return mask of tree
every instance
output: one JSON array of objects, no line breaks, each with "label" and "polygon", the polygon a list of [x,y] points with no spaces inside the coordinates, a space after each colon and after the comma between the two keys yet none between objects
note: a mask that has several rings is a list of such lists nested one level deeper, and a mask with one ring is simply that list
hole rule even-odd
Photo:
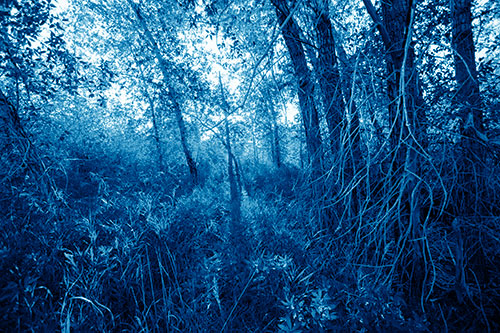
[{"label": "tree", "polygon": [[329,137],[333,154],[337,154],[341,148],[343,122],[345,118],[345,107],[342,95],[342,82],[340,76],[339,66],[336,53],[337,51],[333,29],[330,19],[330,15],[329,0],[315,1],[315,5],[314,9],[316,17],[315,19],[316,25],[315,29],[317,33],[316,37],[317,39],[318,58],[316,66],[316,70],[320,87],[322,93],[326,119],[329,131]]},{"label": "tree", "polygon": [[157,43],[141,13],[140,6],[131,0],[127,0],[143,32],[144,33],[155,58],[163,75],[163,79],[166,87],[166,92],[174,112],[176,121],[178,126],[181,144],[186,161],[191,176],[192,184],[198,184],[198,170],[187,141],[187,131],[180,104],[178,101],[181,95],[177,90],[175,86],[171,81],[177,79],[172,76],[169,62],[162,55]]},{"label": "tree", "polygon": [[314,85],[307,62],[303,46],[300,41],[301,37],[300,29],[295,21],[286,1],[282,0],[272,0],[272,4],[275,6],[278,22],[282,30],[282,35],[285,41],[293,66],[298,85],[298,95],[301,114],[306,137],[306,142],[308,153],[311,163],[313,179],[317,179],[320,175],[322,171],[322,142],[319,123],[319,118],[313,93]]},{"label": "tree", "polygon": [[457,89],[452,102],[458,109],[460,139],[457,160],[459,171],[457,190],[453,199],[459,215],[464,216],[470,216],[481,213],[483,208],[481,203],[482,181],[477,179],[482,177],[482,167],[485,162],[484,145],[484,139],[483,110],[479,87],[478,76],[475,59],[475,49],[472,30],[471,0],[450,0],[452,24],[452,46],[454,58],[455,76]]},{"label": "tree", "polygon": [[366,8],[374,22],[381,36],[386,52],[387,77],[388,117],[390,126],[389,139],[389,152],[386,162],[389,166],[384,182],[385,195],[389,198],[387,202],[387,210],[391,211],[393,236],[400,248],[412,253],[412,257],[409,261],[403,260],[392,267],[398,267],[401,271],[403,282],[413,284],[412,296],[422,295],[423,282],[425,278],[425,274],[423,270],[423,245],[420,241],[422,233],[421,216],[422,200],[420,175],[422,171],[421,156],[425,154],[421,149],[420,140],[426,131],[421,127],[422,116],[417,114],[424,112],[417,82],[418,75],[414,61],[415,57],[414,44],[412,40],[413,26],[415,14],[415,4],[413,0],[393,0],[383,2],[381,6],[382,21],[378,15],[370,0],[362,0]]},{"label": "tree", "polygon": [[258,92],[256,109],[254,118],[258,118],[260,122],[255,122],[253,129],[254,134],[260,128],[263,132],[263,139],[268,142],[271,160],[275,168],[278,169],[282,167],[281,138],[280,133],[279,114],[278,105],[276,105],[273,97],[275,94],[274,87],[271,86],[271,82],[263,82]]},{"label": "tree", "polygon": [[323,175],[323,154],[319,115],[314,97],[314,84],[312,76],[308,66],[305,51],[301,42],[302,38],[300,28],[293,18],[293,14],[296,8],[289,8],[286,0],[272,0],[271,2],[275,8],[276,13],[285,43],[292,63],[297,84],[299,107],[302,119],[305,135],[306,146],[311,168],[312,200],[316,211],[315,215],[318,219],[319,224],[323,227],[327,227],[333,230],[337,226],[333,225],[329,209],[325,209],[324,201],[325,199],[325,189],[323,183],[319,180]]},{"label": "tree", "polygon": [[381,3],[383,20],[380,19],[370,0],[363,0],[369,14],[372,18],[380,34],[387,53],[386,63],[387,67],[387,95],[389,100],[388,113],[390,124],[390,151],[399,151],[398,158],[394,159],[396,164],[392,163],[393,171],[398,169],[397,163],[405,160],[404,149],[400,149],[401,140],[407,140],[422,132],[417,114],[422,112],[422,100],[417,83],[418,74],[414,64],[415,53],[412,39],[415,4],[413,0],[393,0]]},{"label": "tree", "polygon": [[[44,0],[33,1],[25,3],[8,0],[0,3],[0,76],[2,80],[0,87],[0,148],[1,152],[0,159],[11,168],[3,167],[0,176],[4,185],[12,181],[16,188],[19,184],[14,184],[26,175],[31,175],[33,179],[37,179],[40,187],[46,194],[53,188],[52,180],[48,177],[44,163],[38,154],[36,145],[33,141],[30,132],[30,123],[24,120],[29,119],[35,120],[39,118],[40,105],[52,98],[58,90],[74,91],[74,59],[68,54],[60,33],[61,26],[50,13],[52,6],[50,1]],[[42,45],[36,45],[35,41],[42,38],[41,34],[45,24],[52,28],[52,32]]]},{"label": "tree", "polygon": [[[453,222],[455,232],[461,237],[466,219],[475,218],[481,218],[487,208],[484,204],[486,195],[484,167],[486,160],[484,144],[487,139],[484,133],[483,108],[480,92],[475,57],[475,48],[472,30],[471,0],[450,0],[452,28],[452,45],[454,60],[456,91],[452,103],[458,110],[459,128],[459,139],[456,160],[458,171],[456,186],[452,194],[453,207],[457,216]],[[462,304],[466,288],[466,276],[461,268],[462,263],[456,267],[455,288],[458,301]],[[486,267],[484,248],[477,261],[479,267],[475,269],[478,283],[484,284],[488,279],[488,271]]]},{"label": "tree", "polygon": [[[21,150],[29,153],[29,139],[20,118],[19,113],[21,94],[21,89],[24,82],[24,87],[29,95],[29,90],[27,74],[24,70],[30,67],[25,64],[32,59],[23,59],[23,55],[28,43],[28,38],[34,38],[40,33],[40,27],[48,18],[48,3],[43,1],[39,2],[35,2],[32,6],[28,6],[24,11],[15,15],[11,15],[12,11],[21,9],[17,1],[3,1],[0,13],[0,52],[2,67],[5,71],[1,74],[6,79],[3,87],[0,87],[0,124],[2,129],[1,138],[2,151],[6,148],[10,150],[16,144],[20,144],[25,148]],[[9,90],[13,92],[14,104],[9,101]],[[34,12],[38,9],[40,13]],[[12,86],[8,85],[12,82]]]}]

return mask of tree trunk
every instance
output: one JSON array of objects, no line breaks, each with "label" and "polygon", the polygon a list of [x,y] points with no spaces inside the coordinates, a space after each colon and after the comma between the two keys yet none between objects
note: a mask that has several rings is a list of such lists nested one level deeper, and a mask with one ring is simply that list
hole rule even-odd
[{"label": "tree trunk", "polygon": [[342,93],[344,98],[344,102],[347,107],[347,113],[349,117],[349,129],[351,145],[353,152],[357,155],[353,157],[357,160],[361,160],[360,141],[360,121],[355,102],[352,93],[354,89],[354,69],[350,59],[348,59],[347,55],[342,45],[336,45],[336,50],[341,64],[342,64],[340,73]]},{"label": "tree trunk", "polygon": [[189,170],[191,177],[192,182],[195,186],[198,182],[198,172],[196,164],[192,156],[187,140],[187,132],[182,114],[180,107],[175,98],[177,97],[170,96],[170,100],[172,103],[174,108],[174,112],[180,135],[181,143],[182,147]]},{"label": "tree trunk", "polygon": [[390,126],[389,143],[389,153],[386,158],[387,174],[384,180],[385,188],[385,194],[389,196],[386,209],[391,212],[393,227],[393,237],[402,250],[413,255],[406,256],[394,265],[400,272],[403,283],[411,285],[409,297],[414,302],[422,290],[424,278],[422,254],[421,207],[420,182],[417,176],[421,173],[419,147],[415,139],[424,134],[419,122],[423,118],[417,116],[417,112],[422,112],[421,105],[422,100],[417,85],[417,76],[414,60],[414,51],[412,39],[413,23],[415,11],[413,0],[391,0],[383,1],[381,6],[383,23],[379,18],[370,0],[363,0],[369,14],[374,21],[380,33],[388,55],[386,62],[388,75],[387,82],[387,93],[389,101],[388,112]]},{"label": "tree trunk", "polygon": [[241,217],[241,198],[238,183],[235,160],[232,152],[230,136],[229,122],[226,116],[225,124],[226,134],[226,145],[228,156],[228,178],[230,186],[230,196],[231,216],[233,223],[233,227],[237,228],[239,226]]},{"label": "tree trunk", "polygon": [[273,158],[275,166],[277,169],[281,168],[282,164],[281,158],[279,130],[278,124],[276,120],[276,117],[273,117],[272,135],[273,143]]},{"label": "tree trunk", "polygon": [[[356,111],[356,106],[351,94],[353,75],[353,69],[342,46],[337,45],[335,33],[330,21],[328,0],[322,0],[318,3],[317,12],[317,34],[319,51],[318,64],[319,81],[326,110],[325,114],[330,135],[330,140],[333,154],[338,154],[339,150],[343,152],[343,163],[340,168],[344,175],[344,186],[352,187],[345,199],[345,205],[348,209],[348,216],[352,217],[356,216],[359,210],[359,193],[353,182],[359,163],[362,159],[360,147],[360,126],[359,117]],[[340,62],[345,66],[341,72],[340,68]],[[348,135],[344,143],[343,135]],[[346,105],[348,106],[347,111],[348,117],[346,117]],[[341,130],[347,129],[347,133]]]},{"label": "tree trunk", "polygon": [[[415,5],[413,0],[390,0],[382,2],[382,11],[383,23],[379,17],[370,0],[363,0],[369,14],[374,21],[381,35],[388,56],[386,61],[388,76],[386,84],[389,102],[388,111],[391,129],[390,134],[390,151],[400,151],[393,169],[397,169],[399,163],[405,160],[404,153],[400,146],[401,140],[407,139],[410,132],[421,133],[418,120],[423,118],[416,115],[422,105],[422,98],[418,87],[416,69],[414,65],[414,44],[411,40],[413,14]],[[404,76],[400,75],[404,69]]]},{"label": "tree trunk", "polygon": [[25,133],[20,121],[17,111],[14,107],[8,100],[2,91],[0,91],[0,117],[1,139],[2,151],[13,143],[13,139],[16,138],[21,139],[25,137]]},{"label": "tree trunk", "polygon": [[270,0],[276,10],[278,22],[281,27],[284,40],[289,53],[294,70],[295,76],[298,82],[298,92],[299,106],[303,122],[306,139],[306,145],[311,165],[311,181],[312,199],[314,214],[321,228],[327,228],[333,231],[337,226],[332,219],[332,213],[326,201],[324,182],[319,179],[323,176],[323,160],[322,143],[319,118],[314,99],[314,84],[312,80],[310,71],[307,64],[304,47],[300,41],[301,32],[299,27],[293,18],[285,0]]},{"label": "tree trunk", "polygon": [[329,0],[321,0],[317,2],[316,13],[316,24],[318,51],[317,72],[319,76],[320,89],[322,94],[325,111],[325,115],[328,127],[331,147],[333,154],[337,154],[341,149],[342,123],[345,118],[345,106],[342,97],[342,84],[340,77],[337,60],[334,36],[329,14]]},{"label": "tree trunk", "polygon": [[314,101],[313,84],[305,55],[304,49],[300,41],[300,30],[298,26],[291,16],[285,0],[273,0],[270,2],[275,6],[278,22],[282,27],[282,34],[289,53],[297,80],[299,85],[298,90],[299,105],[305,131],[308,154],[311,161],[313,177],[320,177],[322,170],[322,151],[321,147],[322,143],[318,115]]},{"label": "tree trunk", "polygon": [[159,169],[163,171],[163,154],[161,144],[159,131],[156,112],[153,99],[149,94],[146,89],[144,89],[144,93],[150,105],[151,115],[153,130],[153,136],[157,150],[158,158]]},{"label": "tree trunk", "polygon": [[[23,181],[26,174],[30,175],[37,180],[37,184],[42,193],[46,195],[55,190],[55,185],[52,179],[48,173],[43,161],[38,154],[36,148],[31,141],[21,122],[18,111],[9,101],[6,95],[0,89],[0,160],[9,164],[1,167],[0,174],[0,178],[6,184],[1,184],[0,187],[4,186],[10,182],[15,183],[19,181]],[[20,184],[16,184],[11,189],[17,188]],[[17,180],[13,180],[17,177]]]},{"label": "tree trunk", "polygon": [[[458,171],[457,183],[452,194],[452,206],[456,215],[457,227],[462,227],[460,221],[472,217],[478,219],[482,216],[487,214],[488,207],[483,206],[484,198],[486,189],[484,175],[486,152],[482,142],[484,137],[483,108],[475,60],[475,47],[473,39],[472,26],[471,0],[451,0],[452,32],[452,47],[454,51],[455,77],[457,89],[453,104],[458,110],[460,125],[459,129],[461,137],[458,146],[456,160]],[[488,256],[481,250],[470,262],[476,262],[474,273],[479,283],[484,285],[490,279],[485,258]],[[460,287],[463,287],[465,276],[456,276],[457,297],[460,301],[461,291]]]},{"label": "tree trunk", "polygon": [[452,32],[452,45],[454,53],[455,75],[457,90],[453,103],[458,109],[460,124],[459,132],[461,136],[457,153],[457,164],[460,168],[458,179],[457,190],[453,199],[458,215],[469,216],[480,214],[480,195],[482,186],[477,175],[481,175],[482,164],[484,163],[484,149],[481,145],[480,134],[484,131],[483,124],[482,106],[475,60],[475,50],[472,31],[471,0],[451,0]]},{"label": "tree trunk", "polygon": [[169,73],[168,64],[164,57],[163,57],[153,36],[149,30],[145,21],[141,14],[138,5],[131,0],[127,0],[138,21],[142,29],[155,57],[158,62],[161,71],[163,75],[163,79],[167,90],[168,97],[172,105],[180,135],[181,144],[186,161],[190,174],[192,182],[195,186],[198,182],[198,172],[196,164],[192,156],[187,140],[187,133],[185,124],[180,106],[176,99],[181,95],[176,90],[174,84],[171,84],[172,75]]},{"label": "tree trunk", "polygon": [[14,158],[13,163],[19,163],[21,166],[21,170],[29,169],[34,175],[39,175],[44,174],[44,167],[42,162],[37,155],[34,147],[22,124],[17,110],[8,100],[4,93],[0,89],[0,126],[1,130],[0,135],[0,144],[1,152],[6,154],[8,159]]},{"label": "tree trunk", "polygon": [[417,75],[414,63],[414,49],[411,39],[414,10],[414,4],[412,0],[389,0],[382,3],[383,23],[379,18],[370,0],[363,0],[368,11],[377,26],[388,54],[386,61],[388,74],[387,83],[387,93],[389,101],[388,109],[389,121],[391,128],[389,138],[389,152],[387,160],[390,166],[387,171],[393,177],[389,183],[390,187],[403,176],[411,178],[419,172],[419,164],[416,143],[414,139],[423,133],[419,123],[418,111],[423,112],[420,108],[422,99],[417,84]]},{"label": "tree trunk", "polygon": [[268,105],[269,116],[271,119],[270,139],[271,147],[271,152],[272,160],[274,165],[277,169],[281,168],[282,163],[281,160],[281,154],[279,130],[278,119],[278,113],[275,108],[272,100],[269,94],[267,94],[263,97],[268,99],[266,104]]},{"label": "tree trunk", "polygon": [[225,142],[223,142],[227,150],[228,158],[227,170],[228,172],[228,177],[230,188],[230,203],[232,224],[231,225],[231,233],[233,240],[237,240],[242,231],[241,218],[241,183],[240,174],[237,162],[232,151],[231,139],[229,121],[230,107],[225,96],[225,93],[221,77],[219,72],[219,84],[225,119],[224,118],[225,130]]}]

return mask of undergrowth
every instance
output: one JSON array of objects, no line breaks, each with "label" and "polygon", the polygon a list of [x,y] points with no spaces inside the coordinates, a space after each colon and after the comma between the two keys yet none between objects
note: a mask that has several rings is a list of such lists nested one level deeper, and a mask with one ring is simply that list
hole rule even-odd
[{"label": "undergrowth", "polygon": [[[209,179],[202,185],[190,188],[179,178],[143,170],[134,175],[123,175],[124,170],[86,170],[68,169],[65,176],[73,179],[63,187],[60,181],[55,195],[45,196],[29,182],[3,189],[11,194],[10,210],[2,213],[0,249],[0,327],[2,331],[125,332],[152,331],[252,332],[413,331],[455,330],[461,327],[460,315],[468,320],[467,330],[483,327],[486,318],[492,330],[499,328],[491,319],[496,315],[494,300],[498,298],[498,277],[486,289],[471,284],[473,270],[467,270],[463,304],[456,308],[453,290],[456,236],[442,228],[429,229],[435,274],[423,308],[413,306],[399,287],[383,281],[388,269],[360,262],[351,235],[333,238],[314,226],[301,197],[300,181],[296,181],[293,188],[266,188],[261,174],[254,182],[253,195],[243,197],[243,228],[235,238],[229,235],[231,221],[226,187]],[[499,234],[497,223],[493,221],[470,235],[463,245],[464,252],[482,247],[490,266],[499,260],[494,236]]]}]

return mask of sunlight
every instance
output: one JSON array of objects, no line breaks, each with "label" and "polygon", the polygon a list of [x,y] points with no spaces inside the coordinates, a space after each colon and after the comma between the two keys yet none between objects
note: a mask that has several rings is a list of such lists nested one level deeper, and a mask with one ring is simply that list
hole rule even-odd
[{"label": "sunlight", "polygon": [[69,0],[56,0],[52,3],[54,3],[54,8],[53,6],[52,12],[54,15],[58,15],[65,12],[69,7]]}]

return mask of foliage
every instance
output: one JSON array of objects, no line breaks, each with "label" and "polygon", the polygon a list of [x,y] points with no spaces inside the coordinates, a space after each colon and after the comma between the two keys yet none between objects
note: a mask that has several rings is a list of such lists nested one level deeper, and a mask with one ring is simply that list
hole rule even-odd
[{"label": "foliage", "polygon": [[[475,49],[475,59],[464,59],[477,66],[477,73],[458,73],[457,18],[448,1],[415,2],[403,27],[389,19],[396,8],[409,2],[394,0],[391,8],[384,2],[362,1],[190,1],[89,1],[0,0],[0,331],[76,331],[315,332],[358,331],[363,332],[500,331],[500,263],[499,66],[499,6],[490,1],[476,2],[470,9],[474,36],[467,50]],[[473,105],[461,94],[469,76],[481,103]],[[346,105],[331,119],[329,94]],[[336,63],[326,64],[322,47],[332,47]],[[479,127],[467,120],[466,112],[483,120]],[[318,24],[320,19],[331,24],[327,31]],[[406,37],[402,50],[396,36]]]}]

